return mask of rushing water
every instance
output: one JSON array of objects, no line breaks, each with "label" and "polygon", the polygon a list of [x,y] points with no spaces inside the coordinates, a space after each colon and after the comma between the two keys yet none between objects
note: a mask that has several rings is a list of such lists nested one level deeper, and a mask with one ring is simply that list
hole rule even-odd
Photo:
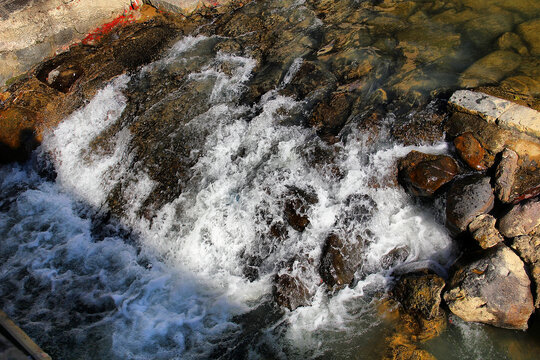
[{"label": "rushing water", "polygon": [[[310,99],[297,98],[284,91],[309,56],[304,47],[290,47],[278,82],[254,101],[245,101],[249,83],[259,70],[258,60],[246,53],[233,55],[215,50],[228,37],[209,34],[183,37],[159,60],[130,75],[121,75],[105,87],[87,104],[46,135],[33,160],[25,164],[5,166],[0,169],[0,237],[0,305],[56,359],[355,358],[380,358],[389,326],[377,314],[377,301],[389,286],[391,268],[427,259],[444,272],[455,258],[455,249],[444,226],[443,199],[436,199],[432,204],[418,203],[392,182],[396,160],[414,149],[430,153],[446,153],[452,150],[442,140],[422,146],[397,145],[389,135],[393,123],[406,120],[407,115],[386,112],[376,132],[364,132],[350,124],[345,127],[341,143],[328,145],[298,119],[309,107]],[[139,151],[136,119],[125,115],[129,106],[128,94],[162,86],[168,91],[145,112],[178,121],[162,144],[175,141],[183,134],[195,134],[181,140],[189,144],[190,175],[177,195],[149,206],[160,185]],[[513,357],[512,348],[534,344],[531,335],[463,323],[454,317],[446,333],[424,346],[440,359]],[[332,231],[364,238],[363,264],[353,285],[331,295],[321,283],[316,266],[303,266],[299,258],[319,262],[324,241]],[[306,281],[314,295],[313,305],[291,311],[278,309],[272,302],[272,280],[292,261],[293,273]],[[288,228],[285,236],[278,239],[267,236],[273,225],[284,224],[283,205],[293,188],[309,192],[318,199],[308,210],[310,223],[302,233]],[[287,4],[293,11],[287,21],[303,28],[311,46],[320,40],[324,25],[301,1]],[[446,58],[430,60],[429,76],[447,74],[418,88],[421,93],[456,85],[458,74],[465,67],[462,62],[449,69]],[[374,91],[382,84],[398,84],[402,75],[387,75],[386,81],[376,76],[363,91]],[[474,39],[453,50],[449,60],[479,58],[478,54],[463,55]],[[122,204],[121,217],[108,216],[112,198]],[[256,259],[257,277],[245,276],[248,259]],[[320,153],[332,153],[332,160],[322,164],[312,161]],[[406,249],[402,256],[389,263],[387,254],[396,249]],[[282,17],[289,11],[273,3],[267,7]],[[177,89],[162,79],[182,77]],[[388,70],[384,50],[380,50],[380,67]],[[247,6],[246,12],[262,11],[262,4]],[[515,343],[498,341],[511,333]]]}]

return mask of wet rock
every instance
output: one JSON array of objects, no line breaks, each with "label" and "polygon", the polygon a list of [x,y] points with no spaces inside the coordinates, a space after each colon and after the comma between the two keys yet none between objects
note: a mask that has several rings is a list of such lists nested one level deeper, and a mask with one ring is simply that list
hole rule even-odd
[{"label": "wet rock", "polygon": [[390,250],[389,252],[382,256],[381,261],[380,259],[380,264],[383,269],[389,269],[395,266],[403,263],[408,257],[410,253],[410,249],[406,246],[400,246]]},{"label": "wet rock", "polygon": [[318,199],[315,193],[310,192],[294,187],[290,189],[290,191],[285,202],[284,214],[286,220],[291,227],[297,231],[302,232],[308,226],[310,222],[307,214],[310,206],[317,203]]},{"label": "wet rock", "polygon": [[434,274],[409,274],[397,280],[392,292],[394,298],[399,301],[405,310],[409,313],[430,320],[440,316],[441,312],[440,306],[441,300],[441,293],[445,285],[444,279]]},{"label": "wet rock", "polygon": [[398,166],[400,179],[411,193],[417,196],[431,196],[442,186],[450,181],[458,174],[459,170],[457,163],[451,157],[443,155],[431,155],[415,151],[411,151],[406,157],[400,160]]},{"label": "wet rock", "polygon": [[384,355],[383,360],[436,360],[436,358],[428,352],[426,350],[420,349],[416,346],[410,343],[401,341],[402,340],[398,337],[390,341],[389,347]]},{"label": "wet rock", "polygon": [[540,236],[539,234],[531,236],[521,236],[514,238],[511,247],[516,251],[527,266],[534,285],[533,287],[535,296],[535,307],[540,309]]},{"label": "wet rock", "polygon": [[462,87],[470,88],[479,86],[485,84],[494,83],[501,80],[519,67],[521,60],[520,56],[514,52],[503,50],[498,50],[480,59],[463,72],[460,77],[459,84]]},{"label": "wet rock", "polygon": [[324,96],[335,88],[336,79],[334,75],[330,72],[318,61],[303,61],[299,68],[285,88],[286,91],[292,93],[299,99],[304,99],[317,90]]},{"label": "wet rock", "polygon": [[156,25],[157,26],[146,27],[139,30],[132,34],[130,37],[114,48],[114,55],[115,59],[128,69],[133,69],[143,64],[147,63],[156,58],[159,53],[159,49],[161,49],[166,41],[170,38],[171,28],[166,26]]},{"label": "wet rock", "polygon": [[306,306],[310,305],[312,296],[306,286],[298,278],[288,274],[284,274],[280,275],[276,275],[273,291],[276,303],[292,311],[301,306]]},{"label": "wet rock", "polygon": [[363,242],[361,238],[350,239],[346,238],[344,239],[336,234],[330,234],[326,240],[322,253],[322,257],[319,269],[319,273],[324,282],[331,287],[335,286],[340,287],[346,286],[352,282],[356,271],[362,265],[362,254]]},{"label": "wet rock", "polygon": [[83,69],[79,66],[77,64],[61,63],[56,67],[51,69],[51,67],[56,66],[55,62],[51,62],[40,70],[36,75],[37,78],[44,83],[57,90],[64,93],[68,92],[73,84],[83,73]]},{"label": "wet rock", "polygon": [[495,190],[498,197],[501,201],[507,203],[511,201],[512,189],[513,189],[514,181],[518,167],[518,162],[519,158],[517,154],[511,149],[505,148],[501,155],[501,160],[498,165],[496,170],[495,179]]},{"label": "wet rock", "polygon": [[505,237],[510,238],[522,235],[528,235],[540,225],[540,199],[534,199],[516,205],[503,217],[499,220],[499,230]]},{"label": "wet rock", "polygon": [[492,247],[504,241],[504,238],[500,235],[499,231],[495,228],[496,220],[493,216],[486,214],[482,214],[473,220],[468,226],[470,232],[472,236],[479,244],[483,249],[487,249]]},{"label": "wet rock", "polygon": [[459,136],[454,139],[454,143],[457,152],[467,165],[473,169],[476,170],[482,171],[487,169],[484,159],[486,152],[479,141],[469,132],[467,132]]},{"label": "wet rock", "polygon": [[493,208],[494,200],[494,195],[490,183],[490,178],[480,175],[471,175],[455,181],[451,187],[447,194],[446,221],[447,226],[453,233],[459,233],[466,230],[468,225],[479,215],[489,212]]},{"label": "wet rock", "polygon": [[540,56],[540,20],[538,17],[537,19],[531,20],[521,24],[517,28],[518,32],[525,41],[529,47],[531,55]]},{"label": "wet rock", "polygon": [[528,320],[534,310],[533,301],[530,286],[530,281],[525,271],[524,264],[516,254],[507,246],[500,244],[484,253],[480,259],[471,261],[464,265],[459,267],[452,277],[449,285],[449,289],[444,295],[444,299],[451,311],[465,321],[479,322],[510,329],[527,329]]},{"label": "wet rock", "polygon": [[351,109],[350,110],[351,101],[348,95],[341,93],[333,93],[328,102],[322,102],[316,106],[310,119],[309,124],[316,129],[321,138],[331,142],[333,137],[339,133],[345,124],[349,116]]},{"label": "wet rock", "polygon": [[443,115],[434,112],[429,108],[418,112],[414,112],[412,116],[404,117],[399,117],[392,123],[391,134],[396,140],[405,145],[416,145],[431,144],[444,139],[444,125],[445,119]]},{"label": "wet rock", "polygon": [[[529,97],[534,98],[538,98],[540,95],[540,81],[529,76],[523,75],[519,75],[515,76],[512,76],[505,79],[501,82],[501,87],[506,89],[510,92],[521,94],[517,97],[521,98],[521,97],[525,98]],[[531,106],[533,103],[531,100],[527,105]]]},{"label": "wet rock", "polygon": [[511,32],[506,32],[497,39],[497,44],[500,50],[514,50],[522,56],[527,56],[528,52],[527,48],[521,39],[519,35]]}]

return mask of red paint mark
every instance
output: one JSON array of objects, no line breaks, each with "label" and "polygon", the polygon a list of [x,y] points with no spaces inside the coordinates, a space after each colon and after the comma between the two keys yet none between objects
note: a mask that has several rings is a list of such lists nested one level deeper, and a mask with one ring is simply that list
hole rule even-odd
[{"label": "red paint mark", "polygon": [[87,45],[98,41],[103,38],[103,37],[117,27],[123,26],[130,23],[136,21],[134,12],[138,10],[142,5],[142,1],[135,0],[132,1],[128,11],[125,11],[124,13],[113,20],[97,28],[92,31],[82,40],[82,44]]}]

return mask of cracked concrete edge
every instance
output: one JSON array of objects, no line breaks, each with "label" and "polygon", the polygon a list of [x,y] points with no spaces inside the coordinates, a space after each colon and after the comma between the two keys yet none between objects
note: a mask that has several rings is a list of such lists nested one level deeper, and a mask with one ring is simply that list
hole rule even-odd
[{"label": "cracked concrete edge", "polygon": [[496,124],[503,128],[520,132],[531,136],[537,140],[540,140],[540,112],[528,107],[520,105],[510,101],[492,96],[484,93],[467,90],[458,90],[453,94],[449,100],[449,105],[459,111],[479,116],[488,122]]}]

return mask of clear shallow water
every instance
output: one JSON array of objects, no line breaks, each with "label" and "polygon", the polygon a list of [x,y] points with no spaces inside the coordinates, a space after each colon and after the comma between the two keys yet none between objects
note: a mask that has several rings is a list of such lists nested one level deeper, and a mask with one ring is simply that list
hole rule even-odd
[{"label": "clear shallow water", "polygon": [[[322,142],[314,131],[296,120],[310,99],[298,99],[283,92],[304,60],[301,53],[290,52],[290,65],[284,65],[282,80],[253,103],[242,101],[257,70],[257,59],[246,54],[232,55],[212,50],[227,38],[201,35],[182,38],[163,58],[134,74],[121,76],[101,90],[90,103],[69,117],[45,138],[32,163],[1,168],[0,229],[0,306],[57,359],[351,358],[379,358],[390,327],[377,316],[376,301],[388,286],[390,269],[381,261],[393,248],[408,248],[408,255],[391,265],[430,259],[447,269],[456,254],[445,226],[439,198],[433,206],[417,203],[392,182],[395,160],[414,149],[432,153],[449,152],[445,143],[414,147],[394,144],[389,135],[392,123],[401,120],[389,112],[374,135],[348,125],[343,142],[332,147]],[[170,139],[181,133],[202,134],[191,141],[192,173],[181,194],[152,210],[153,216],[144,215],[149,200],[159,186],[138,152],[136,119],[125,119],[121,114],[129,106],[127,95],[149,86],[181,74],[183,83],[147,110],[180,120]],[[462,323],[455,319],[445,334],[424,346],[439,358],[513,358],[512,345],[501,345],[498,339],[512,333],[518,344],[530,344],[533,336]],[[361,236],[365,241],[362,267],[353,286],[330,296],[320,282],[317,263],[327,235],[336,232]],[[292,259],[310,258],[315,264],[305,267],[298,259],[292,271],[307,283],[314,295],[313,305],[285,312],[272,305],[272,278]],[[303,233],[287,228],[287,236],[280,240],[266,236],[274,224],[284,224],[283,205],[293,187],[314,193],[319,201],[308,210],[310,223]],[[187,118],[173,105],[171,112],[160,111],[193,89],[197,91]],[[119,219],[107,217],[111,196],[116,196],[125,211]],[[245,265],[249,258],[257,258],[258,279],[251,281],[245,276]],[[313,158],[324,150],[333,153],[333,163],[313,165]],[[373,214],[364,217],[354,213],[355,206],[363,206],[369,198]],[[94,148],[92,143],[105,135],[106,146]],[[294,4],[302,15],[310,15],[300,2]],[[47,162],[54,168],[55,176],[47,175]],[[124,188],[120,194],[112,195],[119,184]],[[313,18],[310,26],[322,26]],[[457,346],[461,351],[445,350]]]}]

